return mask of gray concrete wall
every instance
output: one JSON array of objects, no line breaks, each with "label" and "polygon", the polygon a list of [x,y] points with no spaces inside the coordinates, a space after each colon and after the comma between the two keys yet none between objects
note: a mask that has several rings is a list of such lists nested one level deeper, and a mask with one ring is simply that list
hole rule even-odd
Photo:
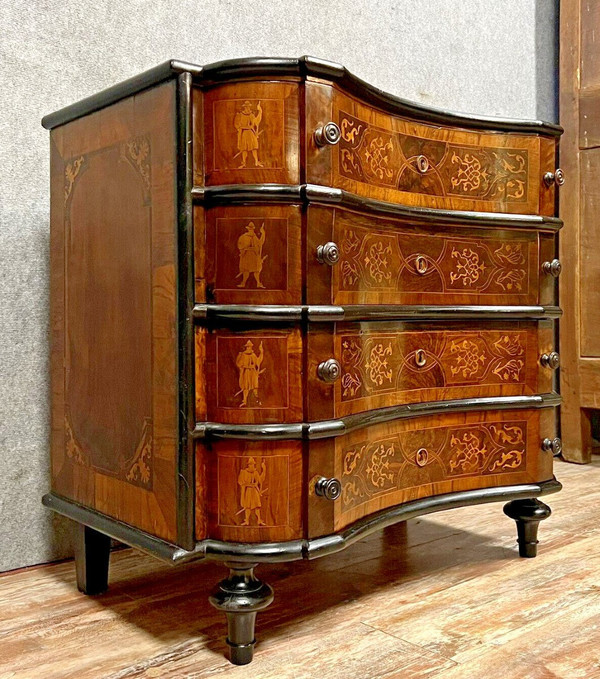
[{"label": "gray concrete wall", "polygon": [[48,133],[40,127],[40,117],[172,57],[202,64],[230,57],[312,55],[341,62],[362,78],[397,95],[434,106],[488,115],[555,118],[556,0],[329,0],[280,0],[242,3],[231,0],[145,0],[80,2],[72,0],[4,0],[0,5],[0,188],[0,571],[63,557],[71,552],[68,522],[52,517],[39,503],[48,485],[48,245],[49,203],[48,180]]}]

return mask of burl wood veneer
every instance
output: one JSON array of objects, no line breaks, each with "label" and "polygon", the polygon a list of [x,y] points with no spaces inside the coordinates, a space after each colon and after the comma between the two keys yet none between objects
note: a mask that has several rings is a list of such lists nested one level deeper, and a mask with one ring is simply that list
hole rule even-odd
[{"label": "burl wood veneer", "polygon": [[257,563],[317,557],[337,551],[377,528],[418,515],[462,505],[509,499],[504,511],[517,522],[520,555],[536,556],[538,523],[551,512],[537,497],[561,489],[552,472],[552,455],[562,451],[556,428],[557,307],[556,195],[562,176],[555,163],[559,127],[539,122],[487,120],[422,108],[376,90],[335,64],[306,57],[294,60],[250,59],[200,67],[173,61],[43,119],[51,134],[52,491],[43,502],[79,522],[77,560],[78,586],[89,594],[105,589],[111,536],[174,563],[196,558],[219,559],[232,569],[210,601],[227,615],[232,662],[243,665],[252,659],[256,613],[272,601],[273,590],[253,575]]}]

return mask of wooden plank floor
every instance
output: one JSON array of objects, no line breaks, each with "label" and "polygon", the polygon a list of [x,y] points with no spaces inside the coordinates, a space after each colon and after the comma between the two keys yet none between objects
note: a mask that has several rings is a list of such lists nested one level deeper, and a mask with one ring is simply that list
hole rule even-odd
[{"label": "wooden plank floor", "polygon": [[176,678],[357,679],[431,677],[447,679],[544,679],[548,678],[589,679],[600,677],[600,460],[590,466],[556,463],[556,473],[565,490],[548,498],[554,515],[540,526],[540,554],[533,561],[517,558],[514,523],[503,515],[500,504],[458,509],[401,524],[364,540],[338,554],[317,561],[260,567],[259,574],[276,589],[275,603],[258,617],[258,642],[254,663],[243,668],[233,667],[225,660],[224,619],[206,602],[210,590],[226,571],[219,565],[204,563],[172,568],[130,549],[112,555],[109,593],[90,598],[76,592],[72,561],[0,575],[0,679]]}]

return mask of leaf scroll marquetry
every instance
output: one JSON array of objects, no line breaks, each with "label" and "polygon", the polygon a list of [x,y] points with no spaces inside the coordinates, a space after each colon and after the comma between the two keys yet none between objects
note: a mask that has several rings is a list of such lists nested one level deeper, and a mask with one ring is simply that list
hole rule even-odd
[{"label": "leaf scroll marquetry", "polygon": [[[499,239],[480,239],[441,235],[428,235],[400,232],[391,233],[351,224],[347,226],[340,220],[340,235],[339,290],[347,291],[446,293],[498,295],[528,295],[530,287],[529,274],[530,263],[529,242],[524,240],[503,241]],[[419,268],[419,258],[426,264]]]},{"label": "leaf scroll marquetry", "polygon": [[[364,332],[345,333],[340,336],[341,376],[341,401],[350,401],[378,393],[401,392],[411,388],[446,387],[465,385],[524,384],[527,340],[526,332],[521,330],[477,330],[449,331],[444,330],[427,332]],[[415,354],[416,350],[422,351],[425,359],[423,366],[416,363]]]},{"label": "leaf scroll marquetry", "polygon": [[443,479],[461,476],[491,475],[522,470],[526,464],[527,432],[526,422],[492,422],[461,426],[428,428],[422,431],[408,431],[372,441],[366,440],[342,449],[342,498],[343,511],[347,511],[370,500],[419,483],[426,483],[433,478]]},{"label": "leaf scroll marquetry", "polygon": [[478,201],[497,201],[520,203],[527,201],[530,167],[529,152],[525,149],[462,144],[394,132],[373,125],[341,110],[338,117],[342,136],[339,145],[339,172],[343,176],[356,181],[407,192],[443,197],[460,197]]}]

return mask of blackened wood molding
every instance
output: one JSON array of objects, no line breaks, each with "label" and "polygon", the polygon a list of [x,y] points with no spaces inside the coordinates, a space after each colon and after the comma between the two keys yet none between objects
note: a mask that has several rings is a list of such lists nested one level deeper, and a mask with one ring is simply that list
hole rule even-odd
[{"label": "blackened wood molding", "polygon": [[280,543],[256,543],[247,545],[208,539],[198,542],[192,550],[187,550],[150,535],[121,522],[113,520],[98,512],[51,493],[44,495],[43,504],[60,514],[108,535],[114,539],[136,548],[169,564],[174,565],[204,558],[217,560],[249,562],[274,563],[317,558],[340,551],[377,530],[421,516],[463,506],[541,497],[561,490],[562,484],[554,478],[543,482],[464,491],[417,500],[376,514],[354,524],[347,530],[320,538],[297,540]]},{"label": "blackened wood molding", "polygon": [[386,202],[355,195],[345,190],[312,184],[294,185],[263,184],[257,185],[240,184],[208,187],[193,186],[192,191],[193,200],[208,208],[220,205],[287,204],[313,204],[336,205],[364,213],[403,218],[407,223],[441,225],[463,225],[536,229],[553,232],[562,229],[563,221],[556,217],[537,215],[511,214],[425,208]]},{"label": "blackened wood molding", "polygon": [[297,58],[282,59],[263,57],[226,60],[203,66],[173,59],[87,98],[44,117],[41,124],[48,130],[86,115],[184,73],[190,73],[195,84],[206,87],[228,81],[263,78],[300,78],[314,77],[330,80],[349,92],[387,111],[435,123],[445,124],[474,129],[492,129],[506,132],[533,133],[554,137],[561,136],[563,129],[558,125],[542,121],[508,120],[502,118],[473,116],[424,107],[380,90],[352,74],[343,66],[337,63],[308,56]]}]

